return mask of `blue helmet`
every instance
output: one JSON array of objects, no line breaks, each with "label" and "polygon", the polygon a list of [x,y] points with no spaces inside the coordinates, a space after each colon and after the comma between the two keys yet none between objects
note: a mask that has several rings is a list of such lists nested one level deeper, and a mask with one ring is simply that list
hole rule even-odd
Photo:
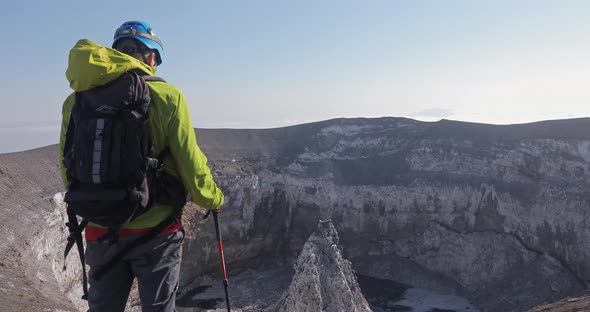
[{"label": "blue helmet", "polygon": [[114,48],[118,40],[122,38],[133,38],[139,41],[149,48],[157,51],[156,65],[160,65],[162,63],[163,49],[163,45],[159,37],[153,30],[150,24],[140,21],[129,21],[122,24],[115,32],[112,47]]}]

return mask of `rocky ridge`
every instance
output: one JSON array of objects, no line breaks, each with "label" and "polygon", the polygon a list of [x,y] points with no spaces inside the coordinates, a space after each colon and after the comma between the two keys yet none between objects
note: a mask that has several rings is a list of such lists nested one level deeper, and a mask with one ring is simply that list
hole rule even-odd
[{"label": "rocky ridge", "polygon": [[[465,297],[483,311],[522,311],[541,303],[584,293],[590,279],[588,225],[590,150],[590,119],[561,120],[519,125],[499,126],[446,121],[427,123],[401,118],[340,119],[285,128],[258,130],[198,130],[199,144],[208,156],[215,176],[227,195],[222,227],[230,276],[256,268],[258,260],[266,257],[295,258],[315,229],[318,219],[330,219],[339,230],[345,258],[349,259],[357,273]],[[60,258],[61,213],[56,208],[54,195],[62,190],[57,169],[57,149],[52,146],[28,152],[0,155],[0,209],[5,240],[0,246],[1,256],[0,273],[4,280],[0,290],[0,300],[15,311],[75,311],[76,307],[63,295],[64,285],[76,285],[75,276],[62,278]],[[217,271],[214,232],[197,221],[186,225],[193,238],[187,239],[183,256],[182,287],[189,287],[204,273]],[[196,220],[202,211],[194,209],[185,217]]]},{"label": "rocky ridge", "polygon": [[363,312],[371,311],[368,303],[361,291],[349,261],[343,258],[339,245],[338,234],[331,221],[320,221],[318,227],[305,244],[295,264],[295,274],[289,287],[278,302],[266,310],[266,312],[286,312],[290,311],[313,312],[317,311],[336,312],[340,311]]}]

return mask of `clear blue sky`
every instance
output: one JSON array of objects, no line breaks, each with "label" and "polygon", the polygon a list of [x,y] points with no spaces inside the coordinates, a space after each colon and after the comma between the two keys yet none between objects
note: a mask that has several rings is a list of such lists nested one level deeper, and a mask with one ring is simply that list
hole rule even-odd
[{"label": "clear blue sky", "polygon": [[[449,119],[502,124],[588,116],[590,110],[590,1],[505,1],[407,0],[403,1],[128,1],[3,1],[0,8],[2,74],[0,83],[4,109],[0,117],[0,153],[56,143],[62,101],[71,91],[65,78],[68,51],[78,39],[85,38],[110,46],[114,30],[125,20],[140,19],[150,22],[164,41],[165,55],[157,74],[182,89],[188,100],[195,127],[216,128],[262,128],[284,126],[339,117],[403,116],[423,120]],[[18,134],[22,140],[10,140]]]}]

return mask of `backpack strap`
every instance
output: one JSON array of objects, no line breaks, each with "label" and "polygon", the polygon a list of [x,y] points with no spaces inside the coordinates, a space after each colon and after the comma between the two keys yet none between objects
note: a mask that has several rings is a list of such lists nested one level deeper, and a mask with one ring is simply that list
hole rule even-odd
[{"label": "backpack strap", "polygon": [[143,78],[146,82],[149,81],[157,81],[166,82],[163,78],[156,76],[145,75],[141,77],[143,77]]},{"label": "backpack strap", "polygon": [[[67,168],[72,158],[69,155],[72,148],[74,132],[75,130],[75,124],[74,115],[71,112],[66,133],[65,141],[63,149],[63,153],[61,161],[66,169],[66,176],[68,183],[67,189],[74,183],[74,179],[71,175],[71,169]],[[77,92],[75,95],[75,100],[74,105],[72,109],[73,110],[75,109],[79,101],[80,96]]]},{"label": "backpack strap", "polygon": [[82,232],[88,223],[88,219],[83,219],[80,225],[74,212],[68,209],[67,210],[68,217],[68,221],[66,224],[70,232],[67,241],[66,247],[64,253],[64,263],[63,270],[66,270],[66,259],[74,244],[74,242],[77,246],[81,263],[82,271],[82,275],[83,295],[81,299],[86,300],[88,299],[88,285],[86,268],[84,250],[83,242],[82,237]]}]

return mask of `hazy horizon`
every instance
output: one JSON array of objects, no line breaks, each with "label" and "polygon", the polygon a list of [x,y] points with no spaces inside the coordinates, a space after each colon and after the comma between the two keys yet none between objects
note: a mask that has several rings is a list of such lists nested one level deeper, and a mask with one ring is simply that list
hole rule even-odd
[{"label": "hazy horizon", "polygon": [[[12,48],[0,49],[0,58],[5,59],[1,85],[6,112],[0,115],[1,144],[19,148],[45,142],[56,132],[53,123],[61,119],[61,104],[71,91],[65,77],[69,51],[79,39],[86,38],[110,47],[114,30],[126,20],[140,19],[150,22],[164,42],[164,58],[156,73],[181,89],[187,100],[195,128],[271,128],[337,118],[396,116],[428,121],[443,119],[492,124],[510,124],[590,116],[590,93],[586,85],[590,75],[590,23],[587,18],[590,2],[577,0],[552,1],[502,0],[487,2],[460,0],[439,1],[433,0],[401,1],[378,0],[362,2],[350,0],[279,2],[264,0],[243,2],[223,1],[207,2],[183,0],[168,4],[153,0],[146,0],[141,4],[106,0],[100,5],[117,7],[107,14],[90,3],[67,0],[49,4],[35,0],[25,0],[2,3],[0,24],[6,30],[3,39]],[[17,130],[1,124],[21,121],[50,123],[51,130],[34,128],[48,138],[43,140],[29,134],[32,130],[20,126],[23,138],[15,142],[6,142]]]},{"label": "hazy horizon", "polygon": [[[59,138],[60,126],[59,122],[41,121],[0,122],[0,154],[25,151],[57,144],[59,143]],[[307,121],[306,122],[283,125],[272,127],[234,127],[230,126],[224,127],[195,127],[195,129],[234,129],[238,130],[261,129],[270,129],[301,125],[302,124],[325,121],[333,119],[345,118],[349,119],[360,118],[407,118],[425,122],[436,122],[444,119],[468,123],[474,123],[470,121],[465,121],[443,118],[435,120],[418,119],[400,116],[391,116],[369,117],[359,116],[357,117],[338,117],[321,120]],[[541,121],[560,120],[558,119],[547,119],[522,123],[500,124],[493,125],[508,125],[533,123]],[[578,119],[587,117],[576,117],[574,118],[564,118],[567,119]],[[490,123],[479,123],[482,124],[492,124]],[[13,139],[18,137],[18,140]]]}]

